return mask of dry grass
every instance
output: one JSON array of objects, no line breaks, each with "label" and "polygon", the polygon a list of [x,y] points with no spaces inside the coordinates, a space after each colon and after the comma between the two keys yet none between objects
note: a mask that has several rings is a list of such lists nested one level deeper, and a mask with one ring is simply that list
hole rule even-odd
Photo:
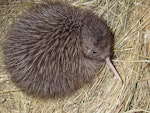
[{"label": "dry grass", "polygon": [[[113,77],[113,73],[109,70],[107,66],[103,69],[100,75],[94,80],[92,84],[85,86],[79,90],[70,97],[66,97],[65,99],[51,100],[42,100],[33,98],[25,95],[17,88],[14,85],[10,80],[10,79],[3,63],[3,57],[1,46],[0,47],[0,113],[150,113],[150,4],[149,0],[90,0],[62,0],[64,1],[81,8],[93,10],[99,16],[103,15],[115,34],[115,46],[114,63],[125,83],[122,85]],[[7,31],[8,27],[12,22],[16,20],[17,16],[23,11],[35,3],[41,2],[43,0],[33,0],[31,3],[31,0],[19,0],[1,0],[0,5],[0,45],[4,42],[5,38],[4,37]]]}]

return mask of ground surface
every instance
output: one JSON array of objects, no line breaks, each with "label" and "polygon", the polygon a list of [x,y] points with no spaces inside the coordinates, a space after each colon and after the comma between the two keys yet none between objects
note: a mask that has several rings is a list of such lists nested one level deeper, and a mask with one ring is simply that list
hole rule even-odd
[{"label": "ground surface", "polygon": [[103,15],[103,16],[114,33],[115,39],[114,50],[114,57],[113,61],[121,76],[123,78],[124,84],[120,84],[114,77],[112,72],[111,72],[106,65],[99,75],[94,79],[93,83],[85,86],[76,92],[72,96],[62,99],[52,100],[50,99],[46,100],[42,100],[28,96],[21,92],[10,80],[9,75],[5,69],[5,66],[3,62],[4,57],[2,53],[2,48],[1,46],[4,42],[8,27],[12,22],[16,20],[17,16],[26,9],[30,7],[35,3],[39,3],[43,0],[33,0],[35,1],[27,0],[1,0],[0,3],[0,113],[146,113],[150,112],[150,45],[150,4],[149,0],[84,0],[63,0],[63,2],[67,2],[75,6],[85,9],[89,9],[96,13],[99,16]]}]

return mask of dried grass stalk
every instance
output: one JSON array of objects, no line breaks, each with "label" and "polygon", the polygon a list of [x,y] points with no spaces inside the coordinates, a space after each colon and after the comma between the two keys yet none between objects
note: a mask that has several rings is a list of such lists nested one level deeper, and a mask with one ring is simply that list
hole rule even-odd
[{"label": "dried grass stalk", "polygon": [[[63,0],[63,2],[67,2],[78,7],[86,9],[90,9],[94,11],[99,16],[103,15],[106,20],[113,31],[115,35],[115,42],[114,46],[115,48],[114,61],[113,59],[115,65],[122,77],[124,81],[123,85],[119,84],[116,79],[113,78],[113,75],[107,67],[101,70],[101,74],[94,80],[92,84],[85,86],[78,91],[70,97],[66,97],[65,99],[61,100],[60,99],[56,100],[42,100],[33,98],[24,94],[18,89],[14,85],[10,80],[3,61],[4,57],[2,53],[2,49],[0,45],[0,113],[9,113],[11,112],[16,113],[20,112],[27,113],[53,113],[78,113],[76,112],[85,113],[138,113],[146,113],[150,112],[150,45],[150,39],[148,34],[150,30],[150,2],[147,0],[97,0],[90,1],[84,0]],[[1,45],[3,44],[8,27],[12,22],[16,21],[18,15],[19,15],[28,8],[36,3],[42,2],[42,0],[9,0],[0,2],[0,41]]]}]

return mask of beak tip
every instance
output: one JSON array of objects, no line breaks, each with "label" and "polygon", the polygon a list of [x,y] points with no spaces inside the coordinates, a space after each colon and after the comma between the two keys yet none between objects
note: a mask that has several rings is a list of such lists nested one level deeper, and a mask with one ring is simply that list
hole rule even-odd
[{"label": "beak tip", "polygon": [[106,63],[113,72],[116,77],[119,81],[119,82],[123,83],[123,81],[119,75],[115,68],[111,62],[109,55],[107,58],[106,56]]}]

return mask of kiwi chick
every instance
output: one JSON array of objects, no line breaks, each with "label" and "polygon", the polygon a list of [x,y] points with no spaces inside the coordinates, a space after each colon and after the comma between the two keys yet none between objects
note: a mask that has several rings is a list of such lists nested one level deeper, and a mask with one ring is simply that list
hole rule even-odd
[{"label": "kiwi chick", "polygon": [[4,47],[5,63],[8,71],[11,75],[11,80],[19,87],[29,94],[39,97],[44,98],[50,98],[62,97],[67,95],[75,91],[80,88],[83,84],[88,83],[93,79],[95,74],[98,70],[100,64],[108,58],[108,60],[111,53],[113,36],[111,31],[103,20],[90,11],[86,10],[87,11],[66,4],[60,3],[51,3],[47,4],[40,4],[33,7],[26,12],[22,14],[18,21],[12,25],[11,29],[6,36],[5,46]]}]

